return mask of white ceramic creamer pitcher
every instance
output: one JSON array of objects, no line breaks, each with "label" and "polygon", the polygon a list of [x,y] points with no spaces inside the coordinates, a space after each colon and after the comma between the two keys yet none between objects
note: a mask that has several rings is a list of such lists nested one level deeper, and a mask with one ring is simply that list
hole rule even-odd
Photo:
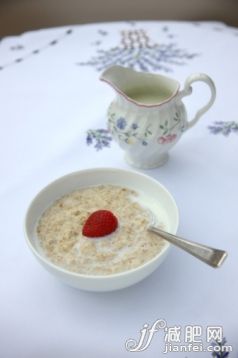
[{"label": "white ceramic creamer pitcher", "polygon": [[[185,83],[184,89],[180,90],[180,84],[175,80],[162,75],[134,71],[134,70],[120,66],[113,66],[104,71],[100,79],[111,85],[116,92],[117,96],[108,109],[108,123],[109,129],[113,137],[126,152],[126,159],[128,163],[138,168],[154,168],[162,165],[168,160],[168,152],[173,145],[178,141],[184,131],[192,127],[205,112],[211,107],[214,102],[216,94],[215,86],[210,77],[205,74],[193,74],[188,77]],[[208,85],[211,91],[211,96],[208,103],[196,113],[195,118],[188,122],[185,106],[182,101],[182,98],[192,93],[192,89],[191,84],[196,81],[203,81]]]}]

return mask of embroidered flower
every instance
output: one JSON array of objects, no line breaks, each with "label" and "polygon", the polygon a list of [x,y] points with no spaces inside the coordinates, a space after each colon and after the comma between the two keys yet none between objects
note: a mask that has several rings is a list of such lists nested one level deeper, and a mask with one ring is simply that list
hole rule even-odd
[{"label": "embroidered flower", "polygon": [[86,141],[87,145],[94,145],[94,148],[98,151],[104,148],[105,147],[110,147],[110,144],[112,140],[112,137],[108,131],[109,130],[103,129],[98,129],[92,130],[92,129],[87,131]]},{"label": "embroidered flower", "polygon": [[238,123],[234,121],[217,121],[212,125],[208,126],[209,129],[212,134],[221,134],[225,136],[229,136],[232,133],[238,133]]},{"label": "embroidered flower", "polygon": [[[190,60],[199,55],[195,53],[190,53],[180,47],[175,43],[170,41],[169,43],[158,43],[153,41],[145,29],[133,29],[135,30],[128,29],[120,31],[121,41],[109,48],[103,48],[103,42],[97,50],[96,54],[87,61],[78,63],[81,66],[94,66],[98,71],[102,71],[104,69],[116,64],[148,72],[161,70],[168,72],[173,70],[172,65],[184,65],[186,60]],[[166,33],[169,38],[173,38],[173,34],[169,34],[169,28]]]},{"label": "embroidered flower", "polygon": [[87,134],[86,141],[87,145],[91,145],[93,142],[93,137],[91,132],[90,134],[89,130]]}]

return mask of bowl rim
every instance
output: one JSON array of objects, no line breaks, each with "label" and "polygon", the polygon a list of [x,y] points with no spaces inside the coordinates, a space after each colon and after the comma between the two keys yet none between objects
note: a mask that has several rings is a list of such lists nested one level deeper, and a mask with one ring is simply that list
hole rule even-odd
[{"label": "bowl rim", "polygon": [[125,174],[133,174],[145,178],[150,181],[161,187],[173,204],[176,210],[176,216],[175,229],[173,234],[176,234],[178,228],[179,222],[179,210],[175,200],[172,195],[165,186],[158,181],[154,178],[146,174],[138,172],[134,170],[123,169],[119,168],[107,167],[99,167],[93,168],[84,169],[72,172],[59,177],[56,179],[50,182],[39,191],[32,199],[28,205],[24,219],[24,234],[26,242],[28,246],[36,257],[46,265],[55,270],[66,275],[72,276],[76,278],[91,280],[108,280],[129,275],[146,267],[157,261],[159,257],[166,253],[170,249],[171,244],[167,242],[164,246],[161,251],[150,260],[137,267],[124,271],[112,274],[102,275],[95,275],[83,274],[71,271],[59,266],[55,264],[45,257],[36,249],[32,243],[30,238],[27,232],[27,225],[28,219],[31,214],[31,211],[34,204],[49,187],[54,185],[70,177],[84,173],[89,174],[93,172],[122,172]]}]

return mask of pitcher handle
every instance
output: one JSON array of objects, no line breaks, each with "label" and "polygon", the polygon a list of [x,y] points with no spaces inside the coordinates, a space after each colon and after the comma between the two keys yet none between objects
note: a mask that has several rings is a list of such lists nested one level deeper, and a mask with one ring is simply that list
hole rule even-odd
[{"label": "pitcher handle", "polygon": [[207,75],[202,73],[197,73],[199,74],[193,74],[188,77],[185,82],[184,89],[180,92],[180,96],[183,97],[191,94],[192,93],[192,89],[191,84],[197,81],[201,81],[206,83],[209,87],[211,92],[211,96],[209,102],[199,110],[197,112],[194,118],[187,123],[187,129],[188,129],[195,125],[199,119],[213,104],[215,100],[216,96],[216,90],[215,85],[212,79]]}]

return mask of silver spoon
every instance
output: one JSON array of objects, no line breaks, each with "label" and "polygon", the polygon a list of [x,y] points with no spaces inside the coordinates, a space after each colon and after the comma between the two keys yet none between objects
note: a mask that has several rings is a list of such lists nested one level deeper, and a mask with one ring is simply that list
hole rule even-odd
[{"label": "silver spoon", "polygon": [[149,231],[154,233],[158,235],[167,241],[189,253],[200,260],[211,266],[215,268],[220,267],[223,263],[228,255],[226,251],[221,250],[217,249],[204,245],[194,242],[186,240],[177,236],[164,231],[152,225],[148,227]]}]

